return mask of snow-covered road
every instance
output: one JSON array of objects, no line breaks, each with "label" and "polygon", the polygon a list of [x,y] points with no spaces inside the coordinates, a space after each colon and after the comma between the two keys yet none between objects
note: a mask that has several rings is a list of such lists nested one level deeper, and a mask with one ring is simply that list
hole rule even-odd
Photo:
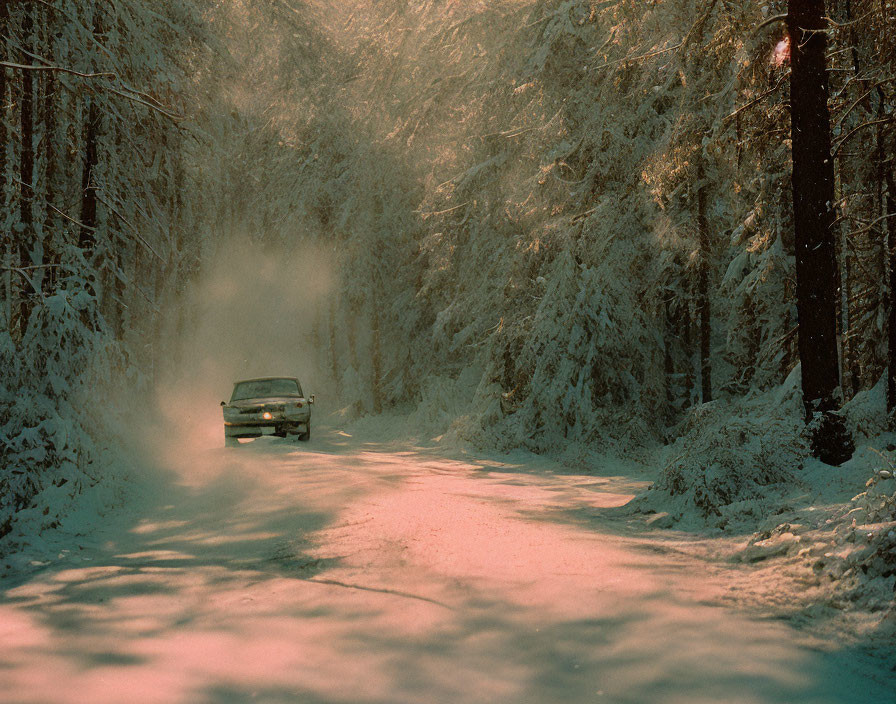
[{"label": "snow-covered road", "polygon": [[851,651],[815,647],[781,621],[763,620],[719,604],[726,587],[723,569],[712,571],[658,539],[630,535],[611,509],[629,500],[634,484],[626,478],[576,475],[528,456],[497,461],[446,458],[431,450],[384,448],[332,431],[305,445],[267,439],[235,449],[172,454],[164,471],[146,481],[150,487],[94,535],[71,539],[70,551],[26,579],[5,578],[0,587],[0,701],[80,703],[163,702],[375,702],[385,704],[486,702],[773,703],[892,703],[896,698],[885,682],[863,675],[863,661]]}]

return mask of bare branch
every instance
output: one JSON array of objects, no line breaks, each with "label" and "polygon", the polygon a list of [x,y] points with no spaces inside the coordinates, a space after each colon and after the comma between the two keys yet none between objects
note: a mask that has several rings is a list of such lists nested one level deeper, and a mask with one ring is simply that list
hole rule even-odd
[{"label": "bare branch", "polygon": [[53,65],[45,58],[21,48],[24,53],[43,63],[29,65],[0,61],[0,66],[16,70],[43,71],[60,73],[74,76],[84,79],[106,79],[117,82],[122,90],[111,87],[106,88],[109,92],[153,110],[174,121],[182,121],[185,116],[174,113],[159,101],[147,93],[135,89],[125,84],[118,73],[110,72],[84,73],[67,68]]},{"label": "bare branch", "polygon": [[848,239],[860,234],[863,234],[874,229],[878,224],[890,218],[896,217],[896,213],[888,213],[890,214],[883,215],[876,218],[863,227],[859,229],[851,231],[845,234],[844,237]]},{"label": "bare branch", "polygon": [[[52,204],[48,202],[44,204],[50,209],[65,219],[82,228],[94,231],[97,229],[87,225],[79,221]],[[13,181],[18,185],[27,188],[35,193],[35,189],[33,185],[25,183],[18,178],[14,178]]]},{"label": "bare branch", "polygon": [[43,269],[61,268],[63,266],[59,264],[44,264],[42,265],[33,265],[20,267],[10,266],[0,266],[0,270],[5,271],[23,272],[27,271]]},{"label": "bare branch", "polygon": [[896,117],[892,116],[875,120],[867,121],[855,127],[837,141],[832,150],[832,156],[836,158],[842,146],[860,131],[866,128],[882,124],[887,124],[896,122]]},{"label": "bare branch", "polygon": [[415,211],[417,213],[421,216],[424,220],[430,217],[444,215],[464,207],[470,203],[470,201],[461,204],[444,210],[431,212]]},{"label": "bare branch", "polygon": [[840,126],[848,115],[864,100],[876,89],[888,83],[896,81],[896,77],[892,77],[887,79],[876,82],[852,102],[849,107],[845,109],[844,113],[840,115],[836,123],[836,127]]},{"label": "bare branch", "polygon": [[55,206],[51,204],[47,203],[47,207],[60,216],[81,228],[88,230],[95,231],[96,228],[87,225],[67,214]]},{"label": "bare branch", "polygon": [[88,79],[108,78],[117,79],[117,74],[108,72],[94,73],[84,73],[63,67],[48,65],[31,65],[21,64],[3,61],[0,61],[0,66],[15,70],[54,72],[62,73],[76,76],[81,78]]},{"label": "bare branch", "polygon": [[789,72],[786,72],[774,86],[761,94],[757,97],[726,116],[723,120],[724,123],[735,117],[741,113],[749,109],[776,92],[781,88],[783,83],[789,78]]},{"label": "bare branch", "polygon": [[868,12],[854,19],[846,22],[839,22],[827,16],[824,19],[832,28],[839,29],[845,28],[860,23],[869,17],[872,16],[873,12]]},{"label": "bare branch", "polygon": [[757,34],[761,30],[770,25],[777,22],[782,22],[786,21],[788,14],[780,14],[771,17],[765,20],[754,28],[753,34]]}]

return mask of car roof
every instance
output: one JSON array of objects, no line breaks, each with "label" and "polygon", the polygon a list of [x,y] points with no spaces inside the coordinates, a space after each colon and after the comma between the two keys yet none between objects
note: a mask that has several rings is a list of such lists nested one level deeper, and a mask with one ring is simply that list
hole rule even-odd
[{"label": "car roof", "polygon": [[234,385],[250,382],[278,380],[282,379],[286,380],[299,381],[297,377],[289,376],[267,376],[241,380],[234,382]]}]

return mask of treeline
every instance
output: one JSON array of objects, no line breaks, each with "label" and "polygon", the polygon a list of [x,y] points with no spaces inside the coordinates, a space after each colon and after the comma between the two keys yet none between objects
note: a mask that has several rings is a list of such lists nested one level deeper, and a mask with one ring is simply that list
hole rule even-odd
[{"label": "treeline", "polygon": [[[341,295],[321,317],[321,344],[343,394],[366,411],[437,395],[467,398],[465,432],[480,439],[545,449],[565,440],[617,441],[633,446],[669,434],[692,408],[715,399],[733,399],[780,385],[799,363],[790,109],[791,63],[786,2],[608,2],[490,3],[486,6],[394,0],[317,18],[309,25],[332,59],[313,78],[288,89],[297,104],[289,149],[296,151],[294,218],[341,257]],[[894,102],[896,98],[893,3],[854,1],[795,3],[824,12],[821,32],[830,83],[829,118],[834,179],[834,280],[806,281],[810,288],[832,291],[837,367],[828,410],[877,383],[895,349],[888,344],[894,227]]]},{"label": "treeline", "polygon": [[[0,3],[0,210],[2,214],[0,376],[0,523],[49,483],[63,483],[88,472],[102,408],[76,401],[107,379],[147,380],[193,315],[180,295],[225,235],[328,251],[337,265],[336,289],[317,312],[313,335],[319,360],[345,404],[362,413],[415,403],[418,414],[478,442],[543,450],[574,442],[635,446],[676,435],[679,423],[704,403],[742,398],[779,387],[799,363],[790,94],[792,50],[786,39],[788,2],[584,0],[470,3],[447,0],[310,3],[295,0],[158,2],[149,0],[6,0]],[[896,125],[896,10],[891,0],[805,1],[824,10],[824,57],[829,79],[835,279],[817,282],[833,292],[837,372],[830,407],[877,383],[896,352],[894,240]]]},{"label": "treeline", "polygon": [[196,5],[140,0],[50,1],[0,1],[0,215],[2,238],[0,264],[0,534],[9,529],[12,513],[28,506],[36,493],[58,486],[77,494],[79,484],[96,479],[95,444],[118,411],[112,394],[125,385],[152,378],[157,351],[153,343],[177,294],[199,265],[202,219],[194,156],[200,144],[194,119],[200,102],[193,74],[208,60],[210,40]]},{"label": "treeline", "polygon": [[236,234],[262,243],[274,234],[299,246],[300,224],[283,223],[295,200],[294,125],[301,105],[283,103],[298,85],[321,87],[316,63],[330,59],[301,3],[195,0],[0,0],[0,395],[0,538],[11,530],[17,516],[47,508],[40,521],[52,526],[65,501],[101,478],[106,466],[97,459],[115,431],[151,415],[153,383],[178,366],[179,342],[197,322],[187,291],[217,250]]}]

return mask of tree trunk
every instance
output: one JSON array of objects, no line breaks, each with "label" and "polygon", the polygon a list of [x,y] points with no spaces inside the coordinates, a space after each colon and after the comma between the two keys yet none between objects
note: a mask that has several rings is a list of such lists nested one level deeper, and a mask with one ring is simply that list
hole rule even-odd
[{"label": "tree trunk", "polygon": [[336,321],[337,307],[336,298],[334,297],[330,301],[328,332],[328,339],[330,370],[334,385],[335,392],[338,397],[340,389],[339,378],[339,363],[337,346],[336,327]]},{"label": "tree trunk", "polygon": [[681,338],[686,362],[684,374],[682,378],[682,395],[684,400],[683,411],[696,404],[696,380],[694,372],[695,364],[695,343],[693,331],[695,320],[699,315],[694,298],[693,283],[690,277],[684,277],[684,286],[688,303],[686,308],[680,316],[680,322]]},{"label": "tree trunk", "polygon": [[[5,147],[8,137],[6,126],[7,98],[7,72],[6,68],[0,68],[0,212],[6,212],[7,204],[7,152]],[[6,268],[2,275],[3,283],[3,322],[6,330],[12,333],[12,273],[9,268],[13,265],[13,240],[8,229],[4,228],[0,240],[0,254],[3,258],[3,263]],[[7,55],[5,38],[9,33],[9,15],[8,0],[0,0],[0,46],[3,56]]]},{"label": "tree trunk", "polygon": [[[35,234],[33,216],[34,188],[34,122],[35,82],[34,73],[30,71],[21,71],[22,90],[20,104],[21,150],[19,163],[20,195],[20,219],[21,231],[19,236],[18,253],[19,265],[23,267],[31,266],[30,251],[34,244]],[[32,295],[36,292],[25,289],[24,283],[18,311],[19,318],[20,334],[24,334],[30,317]],[[26,8],[23,13],[22,22],[22,41],[26,51],[30,53],[33,48],[33,8]],[[22,61],[27,62],[31,60],[27,53],[22,52]]]},{"label": "tree trunk", "polygon": [[813,455],[826,463],[838,465],[851,457],[854,447],[842,418],[838,413],[839,373],[836,332],[838,274],[835,250],[834,223],[834,170],[831,155],[831,136],[828,103],[829,88],[826,61],[825,9],[823,0],[789,0],[787,21],[792,61],[791,84],[794,224],[796,251],[797,303],[799,326],[799,355],[801,360],[803,401],[811,430]]},{"label": "tree trunk", "polygon": [[357,349],[357,334],[356,329],[359,306],[351,300],[346,303],[347,313],[347,327],[346,331],[349,353],[350,364],[355,371],[359,371],[359,363]]},{"label": "tree trunk", "polygon": [[842,390],[845,399],[851,398],[857,390],[856,363],[858,352],[854,336],[857,332],[856,320],[857,316],[853,313],[857,303],[853,297],[853,290],[862,285],[860,281],[856,287],[849,240],[840,233],[833,233],[838,242],[836,254],[839,260],[838,265],[838,272],[840,284],[840,294],[838,298],[839,310],[837,335],[839,340],[839,352],[841,363]]},{"label": "tree trunk", "polygon": [[[98,144],[101,118],[96,95],[89,97],[86,122],[84,126],[84,142],[80,220],[82,224],[79,236],[79,248],[83,250],[88,257],[92,254],[96,244],[96,230],[98,223],[98,203],[95,180],[95,171],[98,164]],[[102,34],[101,8],[95,5],[93,33],[98,37]]]},{"label": "tree trunk", "polygon": [[[7,94],[7,68],[0,68],[0,145],[6,145],[8,136],[6,128]],[[8,0],[0,0],[0,53],[4,56],[8,55],[5,38],[9,33],[9,13]],[[0,194],[0,198],[4,198],[5,205],[6,188],[6,149],[2,148],[0,152],[0,177],[3,190]]]},{"label": "tree trunk", "polygon": [[888,318],[888,341],[887,408],[891,429],[896,429],[896,372],[896,179],[891,169],[887,175],[887,193],[884,201],[886,205],[887,240],[889,265],[888,290],[889,305]]},{"label": "tree trunk", "polygon": [[702,157],[698,157],[701,161],[697,175],[698,181],[697,204],[698,210],[697,214],[698,244],[700,252],[697,288],[697,304],[699,309],[700,343],[701,399],[702,404],[712,401],[711,327],[711,306],[709,296],[709,277],[710,247],[707,216],[706,211],[706,191],[702,161]]},{"label": "tree trunk", "polygon": [[372,375],[371,384],[373,408],[373,412],[378,415],[382,410],[381,371],[381,350],[379,301],[376,292],[375,284],[373,288],[374,294],[371,301],[371,313],[372,317],[371,324],[372,328],[371,351]]},{"label": "tree trunk", "polygon": [[96,241],[96,228],[98,223],[97,212],[97,196],[94,181],[94,173],[98,163],[98,145],[99,113],[95,98],[91,98],[84,133],[84,145],[80,220],[82,224],[79,237],[79,247],[88,255],[92,254]]},{"label": "tree trunk", "polygon": [[677,398],[675,384],[675,367],[671,341],[676,337],[676,331],[672,308],[673,291],[667,289],[664,293],[664,333],[663,338],[664,344],[663,351],[664,355],[663,359],[666,403],[665,426],[672,426],[677,415]]},{"label": "tree trunk", "polygon": [[[116,339],[124,339],[125,319],[128,309],[125,299],[125,260],[127,252],[124,241],[120,241],[116,246],[112,246],[111,251],[105,253],[109,276],[108,283],[104,288],[102,296],[102,307],[106,321],[110,326]],[[121,129],[113,123],[110,127],[110,132],[114,135],[112,146],[113,153],[120,153],[123,147]],[[181,251],[179,244],[180,231],[177,231],[175,240],[179,260]],[[182,290],[178,284],[177,292]]]},{"label": "tree trunk", "polygon": [[[60,262],[57,254],[58,234],[56,230],[60,222],[57,214],[51,207],[57,199],[57,125],[56,102],[57,78],[52,72],[47,72],[43,78],[42,118],[43,123],[44,163],[44,262],[52,265]],[[51,63],[55,61],[53,35],[55,27],[51,10],[43,8],[43,30],[41,40],[44,46],[43,51],[44,55]],[[50,267],[43,278],[44,292],[49,293],[54,290],[58,269]]]}]

